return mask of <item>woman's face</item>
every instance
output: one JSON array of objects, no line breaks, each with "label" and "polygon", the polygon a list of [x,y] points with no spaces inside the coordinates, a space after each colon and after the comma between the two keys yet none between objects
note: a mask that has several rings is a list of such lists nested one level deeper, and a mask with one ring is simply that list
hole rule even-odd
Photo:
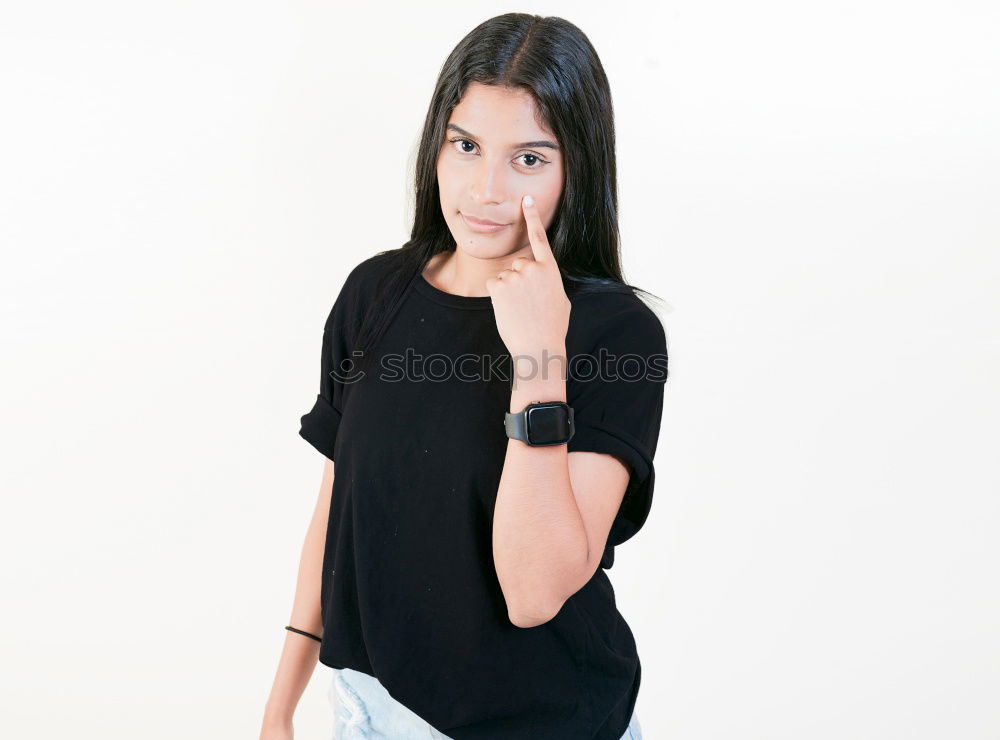
[{"label": "woman's face", "polygon": [[[499,258],[530,247],[520,200],[526,194],[532,194],[545,228],[551,224],[563,188],[564,168],[559,143],[551,132],[535,121],[536,107],[530,92],[470,83],[461,101],[451,113],[437,164],[439,192],[444,217],[459,249],[479,258]],[[489,233],[470,225],[466,217],[504,224]]]}]

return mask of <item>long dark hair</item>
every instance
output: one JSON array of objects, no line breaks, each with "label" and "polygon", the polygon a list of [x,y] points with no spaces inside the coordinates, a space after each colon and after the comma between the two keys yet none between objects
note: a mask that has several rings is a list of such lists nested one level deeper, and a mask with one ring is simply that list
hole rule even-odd
[{"label": "long dark hair", "polygon": [[586,35],[576,26],[561,18],[511,12],[484,21],[461,40],[442,66],[425,120],[416,161],[414,220],[410,240],[400,247],[378,253],[374,258],[391,262],[359,329],[354,345],[368,357],[397,310],[410,283],[420,275],[433,255],[456,248],[442,212],[435,167],[450,115],[471,82],[529,91],[534,97],[539,113],[560,142],[565,164],[564,188],[547,234],[568,295],[604,291],[653,294],[624,282],[621,272],[614,120],[610,87],[599,57]]}]

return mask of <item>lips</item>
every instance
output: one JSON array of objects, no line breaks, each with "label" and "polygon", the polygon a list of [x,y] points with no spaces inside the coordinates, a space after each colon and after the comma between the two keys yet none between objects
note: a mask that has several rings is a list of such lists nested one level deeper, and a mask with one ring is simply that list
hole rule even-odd
[{"label": "lips", "polygon": [[467,214],[461,213],[466,220],[474,225],[487,226],[502,226],[507,225],[490,220],[473,217]]},{"label": "lips", "polygon": [[481,222],[460,212],[461,217],[467,229],[474,233],[485,235],[498,233],[511,224],[498,224],[494,222]]}]

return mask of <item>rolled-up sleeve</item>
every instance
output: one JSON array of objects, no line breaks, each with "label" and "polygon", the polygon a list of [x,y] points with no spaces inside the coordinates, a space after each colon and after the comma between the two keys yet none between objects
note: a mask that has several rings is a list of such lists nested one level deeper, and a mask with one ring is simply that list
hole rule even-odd
[{"label": "rolled-up sleeve", "polygon": [[299,435],[329,459],[334,460],[334,446],[341,417],[341,412],[334,407],[330,401],[319,394],[312,409],[301,417]]},{"label": "rolled-up sleeve", "polygon": [[349,310],[347,286],[342,290],[330,312],[324,327],[322,343],[319,391],[312,407],[300,420],[300,436],[329,459],[333,461],[336,440],[342,414],[345,361],[349,358],[348,340],[345,334],[346,321]]},{"label": "rolled-up sleeve", "polygon": [[667,349],[664,328],[656,314],[643,303],[635,308],[615,313],[601,329],[600,335],[586,361],[576,356],[572,361],[567,400],[574,409],[575,432],[568,444],[568,452],[587,451],[613,455],[627,466],[630,476],[624,498],[610,530],[607,545],[609,549],[631,538],[645,523],[651,507],[655,476],[653,461],[660,429],[667,372]]}]

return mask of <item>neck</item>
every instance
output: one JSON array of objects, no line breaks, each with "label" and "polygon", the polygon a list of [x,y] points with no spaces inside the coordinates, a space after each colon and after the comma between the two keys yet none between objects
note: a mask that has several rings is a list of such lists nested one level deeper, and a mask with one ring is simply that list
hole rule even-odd
[{"label": "neck", "polygon": [[501,272],[510,267],[515,258],[522,256],[530,259],[532,255],[531,245],[529,244],[517,251],[497,258],[480,258],[470,256],[457,248],[450,252],[439,253],[431,259],[424,271],[424,276],[438,288],[452,294],[471,297],[484,297],[490,295],[486,289],[486,281],[497,276]]}]

